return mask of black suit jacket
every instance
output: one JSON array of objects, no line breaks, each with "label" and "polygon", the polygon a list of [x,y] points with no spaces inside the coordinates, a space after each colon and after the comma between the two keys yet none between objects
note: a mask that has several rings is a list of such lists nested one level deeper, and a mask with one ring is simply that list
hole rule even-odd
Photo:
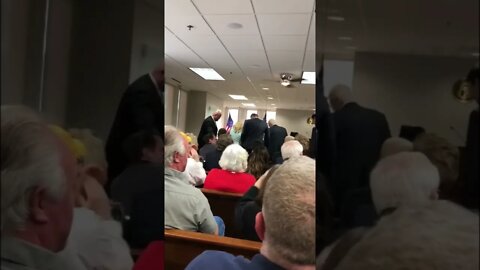
[{"label": "black suit jacket", "polygon": [[[125,139],[130,135],[141,130],[157,130],[163,138],[164,122],[164,108],[163,99],[159,94],[149,74],[145,74],[139,78],[130,85],[124,93],[119,104],[111,130],[106,143],[106,158],[108,162],[108,172],[110,181],[107,186],[108,191],[110,182],[126,168],[127,163],[127,159],[124,154],[122,145]],[[161,89],[162,91],[164,86],[160,85]]]},{"label": "black suit jacket", "polygon": [[198,141],[199,149],[205,144],[203,140],[203,137],[208,134],[211,133],[213,133],[216,137],[217,133],[217,129],[216,123],[212,116],[208,116],[203,122],[197,139]]},{"label": "black suit jacket", "polygon": [[334,191],[334,198],[336,207],[340,207],[345,193],[349,190],[367,186],[369,182],[369,175],[371,170],[378,160],[382,144],[386,139],[390,137],[390,130],[385,115],[375,110],[364,108],[355,103],[348,103],[340,110],[333,114],[333,121],[335,133],[336,149],[336,155],[334,167],[335,172],[333,181]]},{"label": "black suit jacket", "polygon": [[283,127],[277,125],[273,125],[269,130],[269,140],[268,149],[272,162],[279,164],[281,159],[281,147],[284,142],[285,138],[287,135],[287,130]]},{"label": "black suit jacket", "polygon": [[269,142],[269,134],[268,127],[267,123],[262,120],[258,118],[250,119],[245,121],[242,132],[240,142],[242,147],[249,151],[252,150],[254,143],[258,141],[263,142],[268,148]]}]

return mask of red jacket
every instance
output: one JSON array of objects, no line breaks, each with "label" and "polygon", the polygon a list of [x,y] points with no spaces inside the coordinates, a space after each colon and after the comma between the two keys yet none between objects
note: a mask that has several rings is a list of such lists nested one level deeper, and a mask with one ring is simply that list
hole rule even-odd
[{"label": "red jacket", "polygon": [[206,189],[218,190],[219,191],[244,194],[256,181],[255,177],[253,175],[246,173],[236,173],[221,169],[212,169],[208,174],[205,180],[204,187]]}]

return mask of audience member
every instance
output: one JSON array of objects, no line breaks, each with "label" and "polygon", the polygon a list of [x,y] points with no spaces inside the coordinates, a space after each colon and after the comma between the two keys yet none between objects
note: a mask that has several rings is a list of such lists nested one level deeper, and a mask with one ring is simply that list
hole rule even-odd
[{"label": "audience member", "polygon": [[223,152],[219,164],[222,169],[213,169],[209,172],[205,181],[204,188],[234,193],[245,193],[255,182],[255,178],[253,175],[246,173],[248,153],[240,145],[234,144],[230,144]]},{"label": "audience member", "polygon": [[[76,180],[76,187],[75,192],[77,198],[83,198],[83,200],[76,199],[73,220],[68,242],[68,248],[75,252],[87,269],[131,269],[133,265],[129,247],[122,237],[122,225],[118,222],[112,219],[110,203],[105,191],[95,178],[89,175],[84,164],[89,150],[79,141],[73,138],[68,132],[57,126],[50,126],[51,130],[67,145],[70,151],[76,158],[80,176]],[[90,185],[90,190],[84,186]]]},{"label": "audience member", "polygon": [[262,208],[262,201],[266,183],[268,182],[272,175],[279,166],[280,165],[274,165],[273,167],[263,174],[247,192],[241,198],[236,206],[235,211],[235,222],[237,227],[241,231],[244,238],[255,241],[260,241],[255,229],[255,220],[257,213],[261,212]]},{"label": "audience member", "polygon": [[260,253],[254,256],[250,262],[242,256],[236,257],[229,253],[218,251],[205,251],[191,262],[186,269],[190,270],[197,269],[309,269],[315,269],[315,161],[303,156],[288,161],[281,165],[271,176],[274,181],[267,182],[263,199],[262,211],[257,214],[255,227],[259,238],[263,241]]},{"label": "audience member", "polygon": [[247,170],[246,172],[252,175],[257,179],[265,173],[271,166],[271,160],[267,148],[260,142],[255,143],[251,152],[248,157]]},{"label": "audience member", "polygon": [[401,207],[390,215],[380,220],[376,226],[368,231],[350,250],[335,270],[376,270],[425,269],[448,270],[454,269],[463,270],[474,270],[479,269],[479,216],[448,201],[439,200],[437,201],[430,201],[414,207]]},{"label": "audience member", "polygon": [[220,169],[219,161],[221,157],[223,152],[226,148],[228,146],[234,143],[231,137],[225,134],[219,137],[216,144],[216,150],[211,152],[208,152],[205,157],[203,166],[206,171],[209,171],[215,168],[216,168]]},{"label": "audience member", "polygon": [[72,224],[74,204],[74,192],[78,170],[75,158],[64,143],[60,140],[34,112],[24,106],[11,106],[1,105],[1,251],[1,269],[50,269],[54,270],[75,269],[85,269],[74,254],[69,254],[65,248]]},{"label": "audience member", "polygon": [[203,121],[198,137],[200,140],[198,143],[199,149],[201,152],[202,147],[208,142],[204,141],[204,136],[208,134],[213,134],[213,136],[216,136],[218,129],[216,123],[220,118],[221,118],[222,114],[220,110],[216,110],[218,111],[213,112],[211,116],[209,116]]},{"label": "audience member", "polygon": [[290,141],[295,140],[295,138],[293,136],[289,135],[285,137],[284,142],[284,143]]},{"label": "audience member", "polygon": [[122,146],[125,139],[134,133],[143,130],[153,130],[163,135],[162,133],[164,124],[164,66],[161,64],[151,72],[142,76],[128,86],[127,90],[123,94],[116,113],[106,144],[106,156],[108,163],[108,176],[107,191],[109,192],[111,181],[121,173],[122,173],[128,164],[128,161],[122,150]]},{"label": "audience member", "polygon": [[[189,180],[189,183],[195,186],[199,186],[203,185],[206,177],[206,173],[203,167],[203,163],[200,161],[200,157],[194,148],[190,148],[190,153],[189,151],[187,163],[184,173]],[[191,146],[192,139],[186,134],[180,131],[180,133],[189,144]]]},{"label": "audience member", "polygon": [[379,161],[371,173],[370,180],[370,184],[372,197],[377,213],[382,216],[390,213],[398,207],[406,205],[414,205],[438,198],[438,189],[440,182],[439,172],[424,154],[416,152],[403,152],[389,156]]},{"label": "audience member", "polygon": [[298,133],[295,137],[295,140],[299,142],[302,146],[303,150],[303,155],[309,156],[310,149],[309,148],[309,143],[310,145],[309,139],[305,136],[301,134]]},{"label": "audience member", "polygon": [[311,137],[309,141],[309,147],[310,151],[309,152],[309,156],[312,158],[316,158],[316,157],[318,150],[317,148],[318,142],[317,143],[318,137],[316,123],[316,113],[312,114],[311,118],[313,126],[311,132]]},{"label": "audience member", "polygon": [[260,142],[264,144],[267,148],[269,144],[269,132],[267,124],[263,120],[259,119],[258,114],[254,113],[251,115],[251,119],[246,120],[244,123],[240,141],[241,146],[249,153],[252,151],[255,142]]},{"label": "audience member", "polygon": [[412,142],[400,137],[391,137],[384,141],[384,142],[382,146],[380,154],[380,158],[382,158],[402,152],[406,152],[413,151],[413,144]]},{"label": "audience member", "polygon": [[235,124],[232,128],[230,132],[230,135],[232,139],[235,144],[240,144],[240,140],[243,127],[243,123],[240,121],[239,121],[235,123]]},{"label": "audience member", "polygon": [[281,153],[283,161],[285,161],[291,158],[301,156],[303,155],[303,146],[296,140],[292,140],[284,143],[281,147]]},{"label": "audience member", "polygon": [[440,176],[440,180],[439,195],[440,199],[445,199],[452,200],[455,202],[460,202],[459,196],[460,182],[458,181],[459,171],[459,152],[458,148],[449,143],[447,140],[431,133],[424,133],[424,134],[417,136],[413,144],[415,151],[419,151],[427,156],[431,162],[437,169]]},{"label": "audience member", "polygon": [[209,133],[203,136],[204,145],[200,148],[199,153],[202,158],[205,159],[207,155],[215,151],[216,149],[217,138],[216,137],[213,133]]},{"label": "audience member", "polygon": [[227,130],[224,128],[220,128],[218,131],[217,137],[218,137],[224,134],[227,134]]},{"label": "audience member", "polygon": [[188,183],[188,180],[182,172],[185,170],[188,156],[189,148],[188,142],[184,139],[177,129],[171,126],[165,126],[165,172],[164,176],[165,186],[165,207],[164,211],[165,217],[165,229],[178,229],[183,230],[196,231],[213,234],[218,234],[218,225],[212,213],[207,199],[200,190]]},{"label": "audience member", "polygon": [[269,130],[269,141],[268,150],[270,157],[271,161],[276,164],[281,164],[282,162],[281,153],[280,149],[287,135],[287,131],[284,127],[278,126],[275,120],[271,118],[268,122]]},{"label": "audience member", "polygon": [[329,94],[330,105],[334,111],[333,118],[335,133],[336,148],[335,169],[333,173],[333,179],[330,179],[330,186],[334,200],[334,204],[338,213],[345,195],[349,190],[364,187],[368,185],[369,174],[371,170],[380,157],[381,146],[386,139],[390,137],[390,130],[385,115],[377,111],[362,107],[354,102],[350,87],[343,85],[337,85],[332,88]]}]

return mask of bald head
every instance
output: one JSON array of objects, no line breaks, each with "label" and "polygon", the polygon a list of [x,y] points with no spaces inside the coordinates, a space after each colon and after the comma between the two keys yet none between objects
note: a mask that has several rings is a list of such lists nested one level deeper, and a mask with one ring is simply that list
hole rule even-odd
[{"label": "bald head", "polygon": [[353,98],[351,90],[348,86],[341,84],[339,84],[334,86],[331,90],[329,94],[329,98],[330,104],[333,110],[336,111],[340,110],[344,105],[348,103],[353,101]]},{"label": "bald head", "polygon": [[163,60],[159,65],[152,70],[151,74],[153,78],[154,78],[156,83],[158,87],[161,87],[164,83],[164,65]]},{"label": "bald head", "polygon": [[213,113],[212,114],[212,118],[216,121],[217,121],[221,118],[222,114],[221,110],[218,110]]},{"label": "bald head", "polygon": [[276,125],[276,121],[274,119],[270,119],[268,122],[268,126],[271,127],[275,125]]}]

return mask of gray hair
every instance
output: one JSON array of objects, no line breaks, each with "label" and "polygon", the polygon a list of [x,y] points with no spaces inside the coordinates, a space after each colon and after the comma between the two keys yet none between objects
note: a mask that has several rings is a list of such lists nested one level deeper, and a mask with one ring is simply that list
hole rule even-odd
[{"label": "gray hair", "polygon": [[285,160],[294,157],[302,156],[303,152],[303,147],[301,143],[299,141],[295,140],[290,140],[292,141],[288,141],[282,144],[281,148],[281,152],[282,158]]},{"label": "gray hair", "polygon": [[268,125],[271,126],[275,125],[276,124],[276,120],[272,118],[273,119],[269,119],[268,121]]},{"label": "gray hair", "polygon": [[165,129],[165,144],[164,148],[165,154],[165,164],[167,167],[172,164],[175,152],[182,154],[180,155],[185,155],[186,150],[184,144],[184,139],[183,137],[175,127],[166,124]]},{"label": "gray hair", "polygon": [[66,191],[66,179],[65,174],[60,164],[60,156],[57,143],[53,134],[35,112],[23,106],[1,106],[1,232],[18,230],[24,226],[29,214],[29,198],[34,188],[39,187],[44,188],[48,196],[55,200],[59,200]]},{"label": "gray hair", "polygon": [[373,202],[378,213],[388,208],[395,208],[407,204],[413,204],[423,202],[430,200],[433,193],[438,189],[440,181],[438,170],[428,159],[424,154],[416,152],[403,152],[381,159],[370,174],[370,184]]},{"label": "gray hair", "polygon": [[294,140],[296,139],[292,136],[289,135],[284,138],[284,143],[290,141]]},{"label": "gray hair", "polygon": [[219,164],[222,169],[234,172],[243,172],[247,169],[248,161],[248,153],[244,148],[237,144],[232,144],[227,146],[223,152],[219,161]]},{"label": "gray hair", "polygon": [[351,90],[347,85],[341,84],[336,84],[331,90],[328,96],[329,99],[332,106],[332,107],[336,107],[337,109],[350,102],[353,101],[353,96]]},{"label": "gray hair", "polygon": [[315,161],[309,157],[301,156],[302,157],[293,158],[282,164],[272,175],[270,180],[266,183],[262,211],[264,218],[266,228],[264,241],[276,256],[285,258],[289,263],[303,265],[315,264],[315,229]]},{"label": "gray hair", "polygon": [[413,143],[403,138],[397,137],[391,137],[384,141],[384,142],[381,149],[381,155],[380,153],[381,158],[402,152],[406,152],[413,151],[414,146]]}]

